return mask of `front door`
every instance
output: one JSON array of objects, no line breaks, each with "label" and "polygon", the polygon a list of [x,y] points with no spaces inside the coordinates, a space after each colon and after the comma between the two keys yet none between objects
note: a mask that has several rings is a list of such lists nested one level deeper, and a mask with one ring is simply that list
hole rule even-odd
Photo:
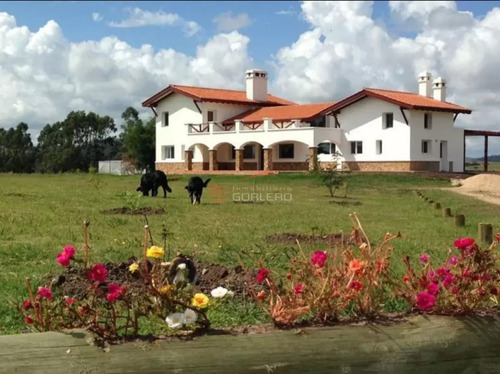
[{"label": "front door", "polygon": [[445,172],[449,171],[448,152],[447,145],[447,141],[441,141],[440,144],[440,171],[445,171]]}]

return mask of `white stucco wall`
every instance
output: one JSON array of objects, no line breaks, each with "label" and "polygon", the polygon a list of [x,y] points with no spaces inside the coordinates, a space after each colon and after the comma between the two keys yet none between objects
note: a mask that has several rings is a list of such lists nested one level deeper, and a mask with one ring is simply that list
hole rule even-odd
[{"label": "white stucco wall", "polygon": [[[410,130],[404,119],[398,106],[375,98],[367,97],[341,110],[338,117],[343,133],[341,144],[338,145],[346,161],[406,161],[410,159]],[[363,154],[351,154],[350,141],[363,141]],[[383,129],[383,113],[389,113],[393,112],[393,128]],[[382,154],[376,154],[376,140],[382,140]],[[411,120],[409,111],[405,111],[408,121]]]}]

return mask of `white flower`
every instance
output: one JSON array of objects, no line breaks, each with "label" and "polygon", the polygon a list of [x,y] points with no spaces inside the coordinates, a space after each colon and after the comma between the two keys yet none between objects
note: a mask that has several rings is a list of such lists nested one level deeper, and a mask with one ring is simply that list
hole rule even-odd
[{"label": "white flower", "polygon": [[188,325],[194,324],[197,320],[197,313],[191,309],[186,309],[184,313],[185,317],[185,324]]},{"label": "white flower", "polygon": [[169,327],[174,329],[181,328],[184,324],[186,320],[186,317],[184,313],[173,313],[166,317],[166,321]]},{"label": "white flower", "polygon": [[227,294],[229,297],[234,297],[234,291],[228,291]]},{"label": "white flower", "polygon": [[177,268],[177,269],[181,269],[182,270],[186,269],[186,264],[184,263],[182,263],[178,265]]},{"label": "white flower", "polygon": [[225,288],[220,286],[211,291],[211,293],[212,297],[217,298],[223,298],[228,292],[229,291]]}]

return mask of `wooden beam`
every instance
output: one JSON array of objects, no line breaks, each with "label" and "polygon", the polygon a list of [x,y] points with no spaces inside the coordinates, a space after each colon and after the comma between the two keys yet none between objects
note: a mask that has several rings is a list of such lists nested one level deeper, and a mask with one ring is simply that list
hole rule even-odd
[{"label": "wooden beam", "polygon": [[463,168],[462,172],[465,172],[466,170],[466,134],[464,130],[463,139]]},{"label": "wooden beam", "polygon": [[154,106],[150,106],[150,107],[153,112],[155,116],[155,118],[159,116],[158,115],[155,109],[154,110]]},{"label": "wooden beam", "polygon": [[488,135],[485,135],[484,148],[484,171],[487,172],[488,170]]},{"label": "wooden beam", "polygon": [[406,116],[402,107],[400,105],[400,110],[402,114],[406,124],[409,126],[409,124]]},{"label": "wooden beam", "polygon": [[201,109],[198,105],[198,102],[197,101],[193,99],[193,101],[199,112],[201,115],[202,111]]},{"label": "wooden beam", "polygon": [[453,118],[453,123],[455,123],[457,116],[458,118],[459,113],[458,112],[456,113],[455,114]]},{"label": "wooden beam", "polygon": [[191,339],[186,338],[162,340],[151,343],[146,340],[138,340],[119,345],[112,345],[106,353],[86,341],[86,333],[79,331],[36,333],[0,336],[1,357],[0,364],[0,373],[46,374],[89,373],[200,373],[208,374],[231,373],[237,374],[248,373],[392,373],[405,374],[430,373],[497,373],[500,362],[500,317],[452,317],[431,315],[410,317],[406,322],[309,328],[282,330],[270,330],[248,327],[250,333],[244,334],[221,330],[216,330],[209,334]]}]

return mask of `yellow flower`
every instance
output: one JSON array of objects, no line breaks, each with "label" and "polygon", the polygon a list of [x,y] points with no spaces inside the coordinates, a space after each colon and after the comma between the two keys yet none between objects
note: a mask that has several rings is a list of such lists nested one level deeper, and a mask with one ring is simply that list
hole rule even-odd
[{"label": "yellow flower", "polygon": [[172,285],[164,285],[166,286],[162,286],[159,290],[159,293],[163,296],[167,296],[173,291],[175,287]]},{"label": "yellow flower", "polygon": [[201,309],[203,309],[207,307],[209,303],[209,298],[205,295],[202,293],[198,293],[194,295],[192,299],[192,305]]},{"label": "yellow flower", "polygon": [[163,248],[156,246],[151,246],[147,251],[147,257],[150,257],[159,259],[164,257],[165,253]]},{"label": "yellow flower", "polygon": [[135,262],[133,263],[129,266],[129,270],[132,274],[133,273],[139,269],[139,264]]}]

